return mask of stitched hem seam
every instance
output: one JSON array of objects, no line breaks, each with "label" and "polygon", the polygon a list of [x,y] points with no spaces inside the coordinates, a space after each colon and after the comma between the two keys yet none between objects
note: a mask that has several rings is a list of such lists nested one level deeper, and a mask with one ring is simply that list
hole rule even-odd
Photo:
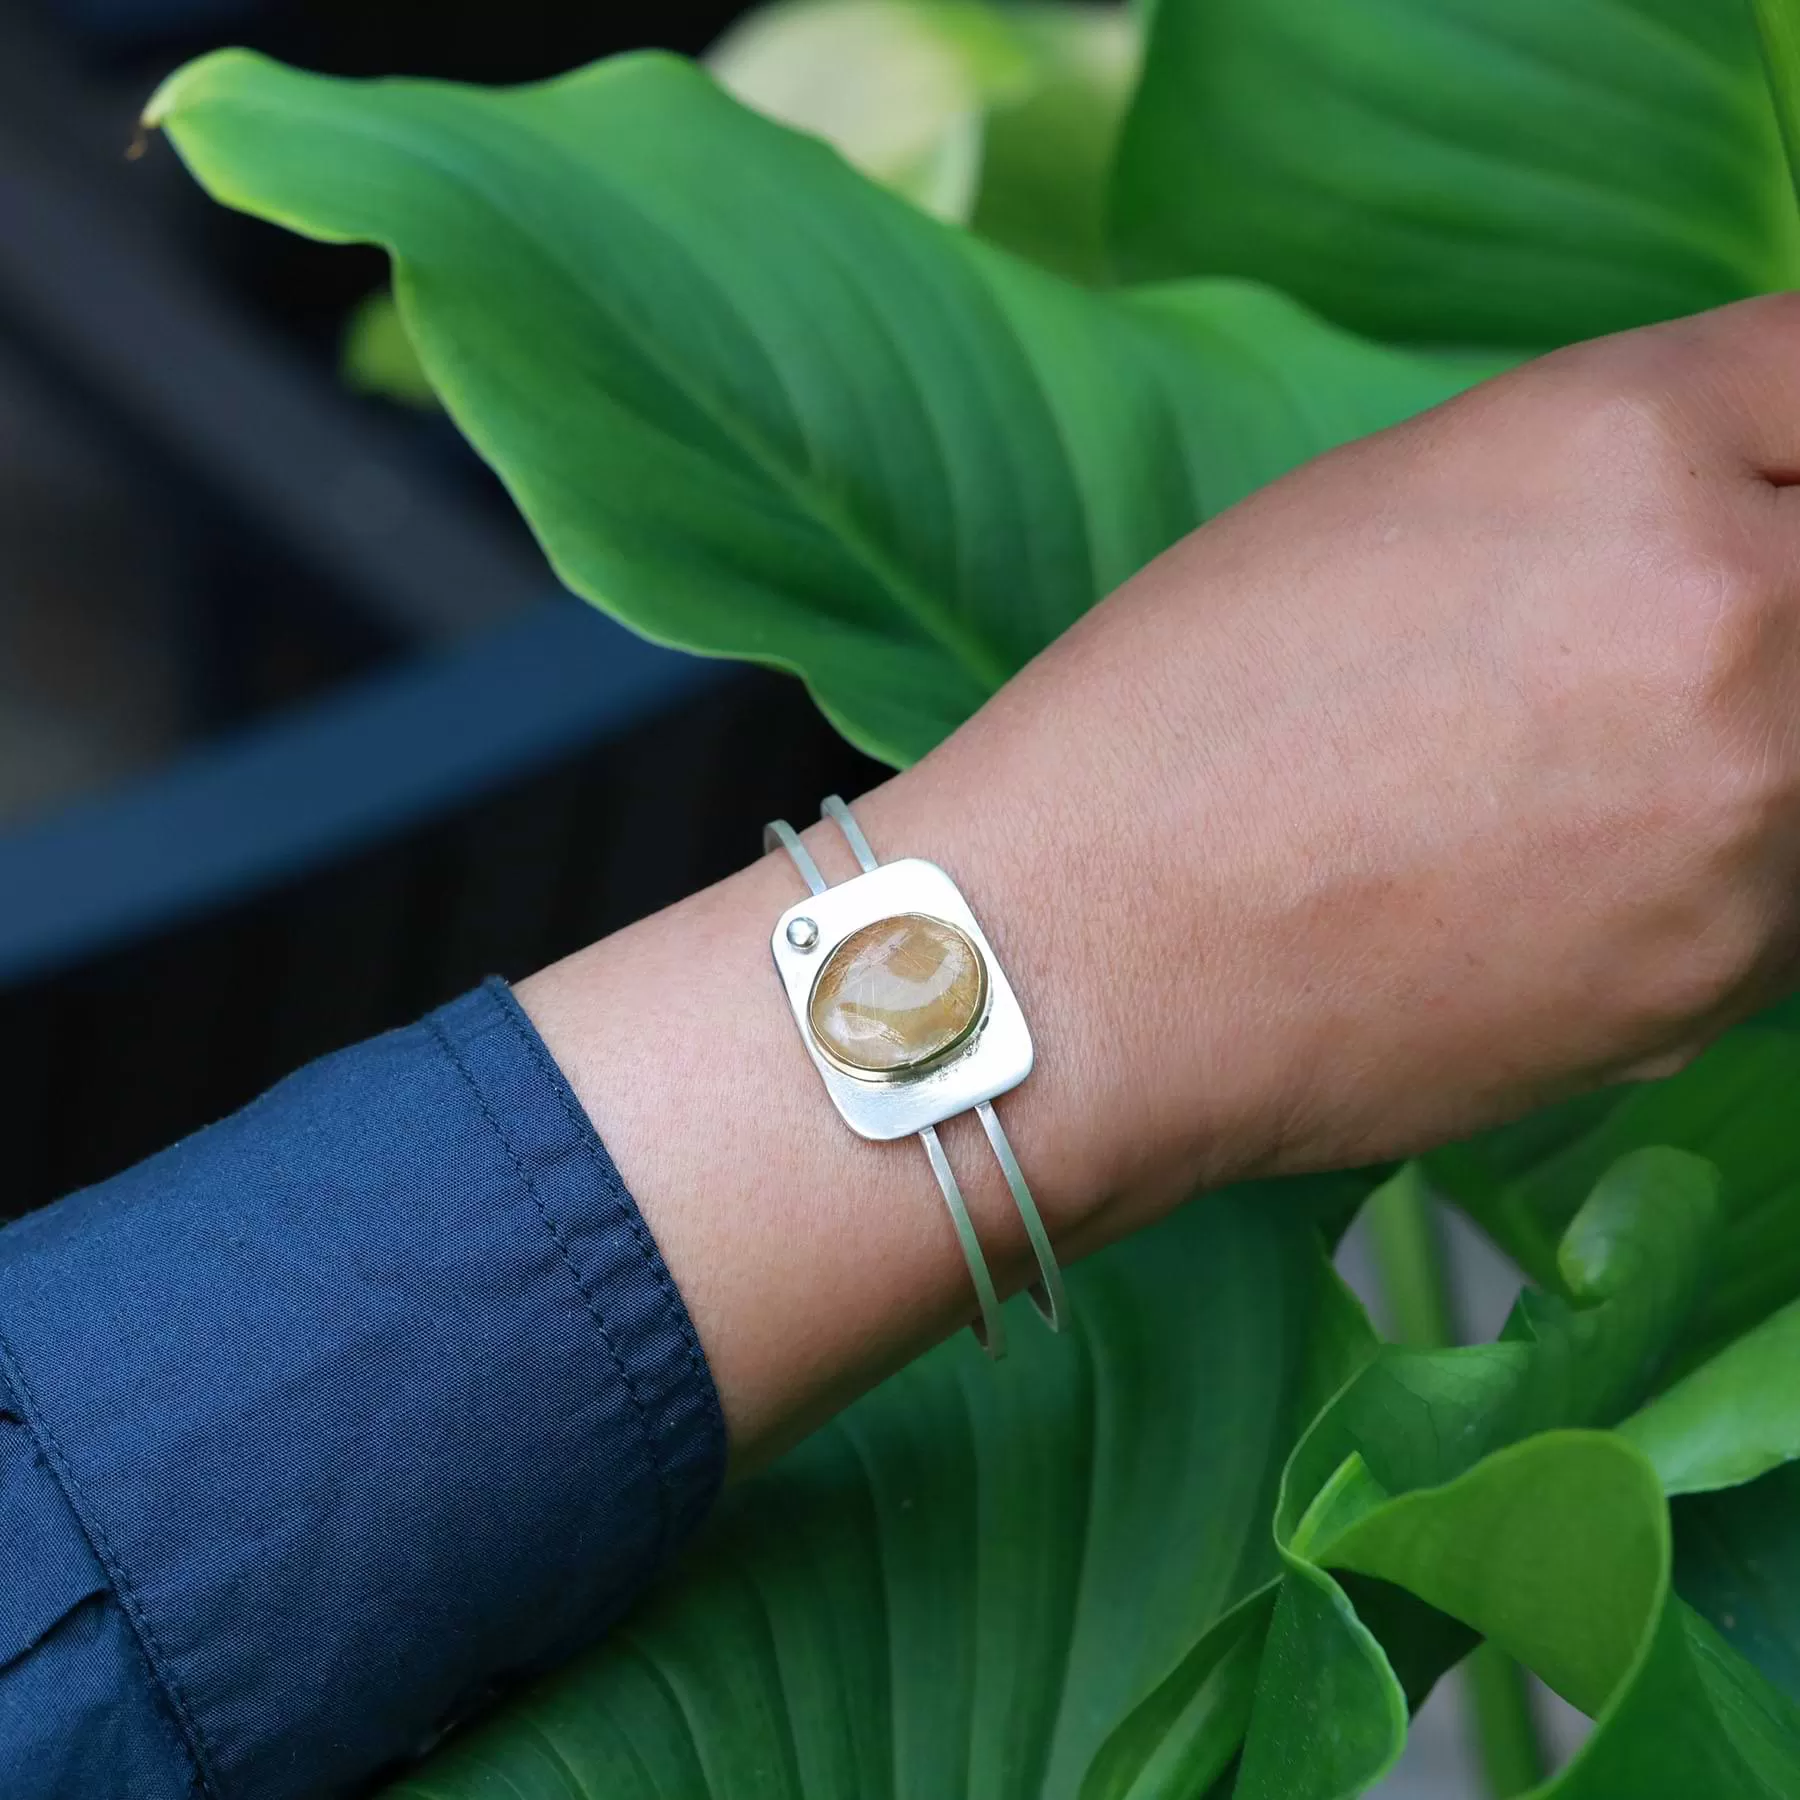
[{"label": "stitched hem seam", "polygon": [[480,1082],[436,1016],[425,1021],[444,1052],[464,1080],[489,1127],[505,1151],[571,1277],[631,1403],[658,1492],[657,1561],[661,1561],[671,1534],[674,1505],[668,1474],[657,1445],[649,1411],[637,1383],[624,1362],[605,1319],[598,1298],[583,1275],[570,1250],[565,1236],[553,1218],[537,1181],[533,1178],[490,1104]]},{"label": "stitched hem seam", "polygon": [[177,1685],[137,1591],[97,1515],[88,1506],[54,1432],[39,1405],[8,1338],[0,1332],[0,1370],[13,1390],[26,1424],[55,1477],[87,1541],[108,1578],[150,1674],[153,1687],[179,1741],[177,1747],[189,1765],[192,1778],[190,1791],[217,1800],[220,1792],[211,1772],[213,1760],[197,1718]]},{"label": "stitched hem seam", "polygon": [[596,1181],[616,1215],[627,1225],[642,1257],[649,1266],[682,1339],[691,1372],[706,1403],[709,1420],[722,1445],[728,1436],[716,1387],[685,1304],[644,1221],[604,1151],[594,1127],[575,1100],[541,1040],[523,1017],[517,1001],[503,982],[492,982],[504,1018],[548,1083],[595,1172]]}]

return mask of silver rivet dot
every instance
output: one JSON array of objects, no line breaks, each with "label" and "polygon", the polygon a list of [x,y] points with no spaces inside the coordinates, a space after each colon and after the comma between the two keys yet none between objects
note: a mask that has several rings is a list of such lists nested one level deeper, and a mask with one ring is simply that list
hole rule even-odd
[{"label": "silver rivet dot", "polygon": [[818,942],[819,932],[816,922],[807,917],[800,916],[791,920],[786,929],[786,938],[792,947],[803,952],[810,951]]}]

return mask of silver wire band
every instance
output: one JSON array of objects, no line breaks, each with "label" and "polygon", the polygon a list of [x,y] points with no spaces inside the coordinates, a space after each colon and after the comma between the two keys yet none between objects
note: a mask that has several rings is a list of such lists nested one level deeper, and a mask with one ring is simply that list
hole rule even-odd
[{"label": "silver wire band", "polygon": [[996,1361],[1004,1357],[1007,1350],[1006,1330],[1000,1300],[964,1199],[934,1127],[926,1126],[918,1133],[949,1210],[980,1306],[980,1319],[969,1327],[989,1356]]},{"label": "silver wire band", "polygon": [[1024,1224],[1040,1269],[1040,1281],[1029,1290],[1032,1302],[1052,1331],[1062,1330],[1068,1314],[1062,1274],[1043,1221],[1009,1141],[990,1101],[982,1101],[975,1107]]},{"label": "silver wire band", "polygon": [[[1061,1330],[1068,1314],[1062,1275],[1046,1229],[1012,1147],[990,1101],[980,1101],[975,1108],[1023,1222],[1040,1270],[1040,1279],[1029,1291],[1035,1308],[1054,1332]],[[999,1299],[967,1206],[934,1127],[925,1126],[919,1135],[951,1216],[979,1303],[981,1319],[970,1328],[993,1360],[1006,1354],[1006,1335]],[[824,893],[828,885],[806,846],[786,820],[773,820],[764,829],[764,850],[786,849],[813,895]],[[821,816],[838,824],[860,869],[867,874],[881,865],[843,798],[831,794],[822,801]]]},{"label": "silver wire band", "polygon": [[768,823],[764,828],[763,845],[766,854],[780,848],[787,850],[812,895],[824,894],[828,885],[810,853],[798,835],[786,821],[777,819]]},{"label": "silver wire band", "polygon": [[821,802],[821,817],[837,822],[862,872],[873,872],[880,865],[865,836],[846,803],[838,795],[829,795]]}]

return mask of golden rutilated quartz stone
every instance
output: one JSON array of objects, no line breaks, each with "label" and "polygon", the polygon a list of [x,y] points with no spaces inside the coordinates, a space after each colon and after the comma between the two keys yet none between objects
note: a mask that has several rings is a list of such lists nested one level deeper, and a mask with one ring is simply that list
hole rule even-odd
[{"label": "golden rutilated quartz stone", "polygon": [[979,1022],[986,999],[987,973],[975,945],[956,927],[922,914],[902,914],[862,927],[833,949],[811,990],[808,1017],[813,1036],[828,1058],[850,1073],[876,1077],[894,1076],[935,1061],[969,1035]]}]

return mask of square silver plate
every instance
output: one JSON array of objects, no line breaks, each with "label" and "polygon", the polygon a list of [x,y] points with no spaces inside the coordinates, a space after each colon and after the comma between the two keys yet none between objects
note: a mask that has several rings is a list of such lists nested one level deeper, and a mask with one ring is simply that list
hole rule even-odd
[{"label": "square silver plate", "polygon": [[[859,1135],[879,1142],[908,1136],[1009,1091],[1023,1081],[1033,1066],[1033,1048],[1022,1010],[978,922],[952,879],[938,866],[917,858],[888,863],[795,903],[780,916],[772,935],[772,951],[803,1041],[844,1121]],[[807,1018],[814,980],[838,945],[864,926],[903,913],[925,914],[959,928],[973,943],[986,964],[988,999],[985,1015],[973,1035],[947,1059],[918,1074],[885,1080],[861,1080],[835,1067],[815,1044]],[[803,917],[814,921],[819,935],[810,950],[798,950],[786,937],[790,921]]]}]

